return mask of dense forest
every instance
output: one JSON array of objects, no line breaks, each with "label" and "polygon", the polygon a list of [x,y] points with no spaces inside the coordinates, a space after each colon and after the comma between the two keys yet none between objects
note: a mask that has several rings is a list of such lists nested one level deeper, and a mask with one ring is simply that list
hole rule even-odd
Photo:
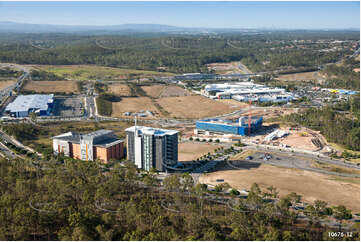
[{"label": "dense forest", "polygon": [[[156,35],[111,35],[91,36],[68,34],[5,34],[0,37],[0,62],[14,62],[22,64],[44,64],[59,65],[82,64],[94,64],[106,66],[147,70],[165,70],[176,73],[197,72],[208,72],[205,64],[215,62],[241,61],[253,71],[263,71],[276,70],[285,71],[306,70],[318,67],[323,64],[336,62],[343,56],[352,54],[353,42],[359,39],[359,32],[353,31],[308,32],[276,31],[274,32],[263,32],[255,34],[221,34],[212,36],[196,35],[166,35],[162,34]],[[348,40],[343,43],[337,44],[337,51],[320,51],[321,49],[334,47],[333,39]]]},{"label": "dense forest", "polygon": [[[356,58],[349,58],[340,65],[335,65],[337,64],[327,66],[322,72],[323,73],[327,75],[327,80],[325,84],[325,86],[333,88],[343,88],[347,89],[360,90],[360,71],[359,73],[360,65],[360,61],[355,59]],[[358,72],[356,71],[358,68]]]},{"label": "dense forest", "polygon": [[[194,186],[192,177],[187,174],[180,174],[167,177],[163,182],[163,189],[160,188],[154,172],[140,173],[132,164],[124,163],[122,167],[118,164],[109,169],[96,162],[70,160],[61,156],[54,160],[43,163],[19,160],[8,161],[0,158],[0,240],[7,240],[330,240],[328,232],[333,230],[321,225],[319,219],[332,213],[339,221],[350,218],[350,211],[343,206],[330,208],[324,201],[316,201],[308,206],[305,213],[312,222],[298,222],[296,212],[290,207],[300,201],[301,197],[295,193],[279,198],[277,189],[271,187],[263,191],[255,183],[251,188],[247,199],[229,206],[210,199],[206,194],[206,185],[202,184]],[[358,240],[359,235],[356,229],[352,236],[342,239]]]},{"label": "dense forest", "polygon": [[330,106],[322,107],[321,109],[315,108],[311,108],[302,113],[292,114],[284,117],[283,120],[294,122],[309,128],[320,131],[325,136],[328,141],[344,145],[348,149],[360,151],[360,95],[356,95],[347,101],[346,101]]}]

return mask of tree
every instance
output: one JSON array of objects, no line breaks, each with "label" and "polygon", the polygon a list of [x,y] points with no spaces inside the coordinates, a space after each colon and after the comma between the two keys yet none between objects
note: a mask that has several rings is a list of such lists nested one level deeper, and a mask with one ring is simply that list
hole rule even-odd
[{"label": "tree", "polygon": [[230,194],[233,196],[239,196],[240,194],[241,193],[237,190],[233,188],[230,190]]},{"label": "tree", "polygon": [[29,115],[30,119],[34,122],[36,121],[37,116],[35,112],[30,112]]},{"label": "tree", "polygon": [[347,209],[346,208],[345,206],[341,205],[339,206],[333,207],[333,214],[336,219],[340,220],[347,219],[351,219],[352,217],[351,211]]},{"label": "tree", "polygon": [[275,187],[271,186],[270,186],[266,188],[267,192],[264,192],[264,196],[267,197],[274,198],[278,198],[278,195],[279,193]]},{"label": "tree", "polygon": [[197,184],[194,188],[194,193],[200,198],[201,210],[201,216],[203,216],[203,204],[204,200],[203,197],[204,195],[207,191],[207,185],[205,184]]},{"label": "tree", "polygon": [[174,174],[174,175],[167,176],[163,181],[163,184],[166,189],[170,191],[176,191],[180,190],[181,186],[180,177],[178,174]]},{"label": "tree", "polygon": [[325,214],[326,210],[325,212],[327,206],[327,202],[320,200],[316,200],[314,203],[315,212],[318,217],[320,217]]},{"label": "tree", "polygon": [[292,205],[293,208],[296,204],[297,202],[298,204],[301,200],[302,196],[297,194],[294,192],[291,193],[286,196],[289,198]]},{"label": "tree", "polygon": [[263,203],[263,200],[261,191],[257,183],[253,183],[252,185],[246,201],[251,205],[256,208],[260,207]]},{"label": "tree", "polygon": [[185,191],[191,191],[191,189],[192,189],[194,185],[194,181],[192,176],[188,173],[183,173],[182,178],[182,190]]},{"label": "tree", "polygon": [[345,206],[341,205],[333,207],[333,215],[339,222],[339,231],[341,231],[341,224],[344,219],[351,219],[352,217],[351,211],[347,209],[346,208]]}]

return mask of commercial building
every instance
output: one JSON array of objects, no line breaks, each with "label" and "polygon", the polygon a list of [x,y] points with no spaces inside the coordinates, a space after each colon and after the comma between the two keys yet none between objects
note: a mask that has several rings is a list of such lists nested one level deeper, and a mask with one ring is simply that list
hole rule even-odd
[{"label": "commercial building", "polygon": [[[203,132],[225,134],[223,133],[245,136],[243,135],[248,135],[249,130],[249,126],[248,117],[242,117],[238,119],[238,122],[233,122],[232,120],[212,119],[208,119],[200,120],[196,122],[196,133]],[[252,133],[259,129],[262,125],[263,118],[254,116],[255,117],[251,117],[250,128],[250,132]]]},{"label": "commercial building", "polygon": [[159,129],[149,127],[139,126],[134,126],[126,129],[127,155],[127,159],[135,163],[136,167],[149,171],[152,167],[160,171],[166,171],[167,167],[171,167],[177,165],[178,159],[178,131],[171,130]]},{"label": "commercial building", "polygon": [[234,99],[240,101],[250,101],[248,100],[263,102],[287,102],[295,98],[291,93],[286,92],[284,88],[271,88],[260,84],[256,84],[252,82],[236,82],[232,84],[228,83],[216,84],[210,84],[205,86],[201,93],[203,95],[213,99]]},{"label": "commercial building", "polygon": [[53,149],[55,154],[63,153],[66,156],[76,159],[87,160],[91,160],[93,161],[98,159],[104,162],[107,162],[112,159],[118,160],[124,157],[124,140],[118,139],[112,131],[108,130],[99,130],[94,132],[86,134],[82,134],[73,132],[66,133],[53,137]]},{"label": "commercial building", "polygon": [[5,108],[5,113],[13,117],[25,117],[29,116],[29,113],[33,112],[39,115],[40,116],[48,115],[51,113],[53,106],[53,101],[54,94],[44,95],[34,94],[36,95],[19,95],[14,101],[7,105],[6,110]]}]

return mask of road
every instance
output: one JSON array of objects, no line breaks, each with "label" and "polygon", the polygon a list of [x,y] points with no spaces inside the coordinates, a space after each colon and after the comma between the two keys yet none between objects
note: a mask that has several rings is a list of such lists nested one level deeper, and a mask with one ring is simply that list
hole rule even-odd
[{"label": "road", "polygon": [[[23,73],[17,80],[17,82],[10,86],[1,90],[0,91],[0,96],[1,102],[8,97],[12,95],[12,93],[14,90],[18,92],[23,84],[24,80],[30,77],[30,72],[29,68],[19,65],[15,64],[5,63],[0,63],[0,68],[5,68],[7,67],[12,69],[16,69],[22,71]],[[4,103],[3,102],[0,108],[0,116],[2,113],[9,101],[8,101]]]},{"label": "road", "polygon": [[95,111],[95,103],[94,99],[96,99],[92,96],[86,96],[85,99],[85,116],[89,118],[92,118],[96,116],[97,115]]},{"label": "road", "polygon": [[0,154],[3,154],[5,158],[6,157],[10,158],[13,159],[14,159],[18,156],[12,152],[8,147],[1,142],[0,143]]},{"label": "road", "polygon": [[253,150],[258,151],[278,153],[283,155],[287,155],[290,157],[301,157],[304,159],[312,159],[318,161],[322,163],[330,164],[340,166],[347,168],[356,169],[360,170],[360,167],[353,163],[349,163],[343,162],[339,160],[332,159],[325,156],[319,156],[295,151],[291,153],[290,151],[286,150],[283,148],[277,147],[277,151],[273,146],[273,149],[269,149],[259,146],[252,144],[254,145],[248,145],[242,148],[245,150]]},{"label": "road", "polygon": [[[262,152],[258,148],[256,153],[252,155],[252,159],[248,160],[233,160],[228,162],[228,165],[236,169],[241,169],[248,168],[252,164],[267,164],[275,166],[289,168],[293,168],[315,172],[330,175],[355,178],[360,178],[359,174],[339,172],[329,171],[325,169],[314,167],[315,162],[313,161],[317,161],[320,163],[328,163],[326,162],[322,162],[318,157],[318,160],[314,158],[310,159],[304,157],[302,153],[300,155],[292,153],[292,155],[281,152],[270,151],[268,150]],[[271,154],[271,159],[264,159],[264,153],[268,153]],[[248,148],[243,150],[249,150]]]}]

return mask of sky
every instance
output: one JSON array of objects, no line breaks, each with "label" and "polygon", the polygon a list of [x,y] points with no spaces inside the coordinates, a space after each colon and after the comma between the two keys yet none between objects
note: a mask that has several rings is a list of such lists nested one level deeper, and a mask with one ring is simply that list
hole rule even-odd
[{"label": "sky", "polygon": [[163,24],[182,27],[245,28],[272,28],[309,29],[360,28],[360,1],[350,2],[345,1],[335,2],[6,2],[0,1],[0,21],[9,21],[25,23],[40,24],[83,25],[107,25],[130,24]]}]

